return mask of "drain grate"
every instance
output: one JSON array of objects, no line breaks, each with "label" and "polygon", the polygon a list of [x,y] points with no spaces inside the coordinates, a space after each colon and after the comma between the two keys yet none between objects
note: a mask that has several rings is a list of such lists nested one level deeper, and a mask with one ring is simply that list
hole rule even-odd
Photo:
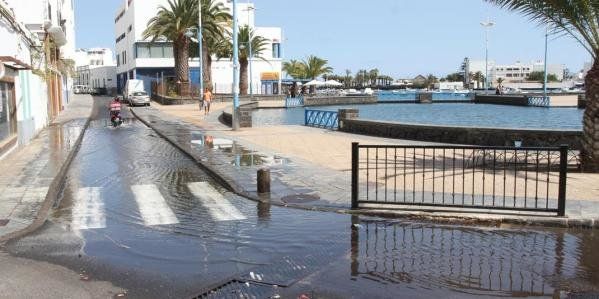
[{"label": "drain grate", "polygon": [[0,219],[0,227],[5,226],[8,224],[9,220],[10,219]]},{"label": "drain grate", "polygon": [[272,298],[277,295],[276,293],[277,289],[270,285],[268,285],[250,282],[245,282],[234,279],[211,289],[193,298],[193,299],[222,298],[229,298],[233,299],[245,298],[249,299],[260,298]]}]

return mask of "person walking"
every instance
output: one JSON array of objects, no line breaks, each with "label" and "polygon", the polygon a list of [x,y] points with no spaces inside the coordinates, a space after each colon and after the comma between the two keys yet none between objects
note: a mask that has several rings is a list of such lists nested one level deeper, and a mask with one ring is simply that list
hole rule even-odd
[{"label": "person walking", "polygon": [[205,115],[208,115],[210,111],[210,109],[211,103],[213,99],[213,95],[210,90],[209,88],[205,88],[204,94],[203,97],[203,104]]}]

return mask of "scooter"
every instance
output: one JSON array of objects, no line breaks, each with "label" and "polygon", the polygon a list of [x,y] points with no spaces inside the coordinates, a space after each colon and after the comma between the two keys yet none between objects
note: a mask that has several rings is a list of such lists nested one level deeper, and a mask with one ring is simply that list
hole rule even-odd
[{"label": "scooter", "polygon": [[120,112],[116,111],[115,112],[111,112],[111,120],[112,126],[116,128],[116,127],[120,126],[123,122]]}]

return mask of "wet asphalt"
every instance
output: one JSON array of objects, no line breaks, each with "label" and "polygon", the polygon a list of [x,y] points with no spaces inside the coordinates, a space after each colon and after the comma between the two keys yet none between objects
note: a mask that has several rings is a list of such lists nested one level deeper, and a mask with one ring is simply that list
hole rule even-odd
[{"label": "wet asphalt", "polygon": [[126,290],[128,298],[184,298],[197,296],[237,298],[244,294],[254,294],[256,298],[267,298],[276,295],[292,299],[304,293],[312,298],[398,298],[532,296],[566,298],[571,294],[599,292],[599,258],[592,252],[599,244],[599,237],[594,231],[477,228],[385,220],[283,208],[250,201],[227,191],[185,155],[125,111],[123,127],[110,127],[106,98],[95,98],[93,117],[80,149],[72,164],[53,213],[45,225],[35,233],[9,243],[7,247],[12,255],[66,266],[92,280],[108,281]]}]

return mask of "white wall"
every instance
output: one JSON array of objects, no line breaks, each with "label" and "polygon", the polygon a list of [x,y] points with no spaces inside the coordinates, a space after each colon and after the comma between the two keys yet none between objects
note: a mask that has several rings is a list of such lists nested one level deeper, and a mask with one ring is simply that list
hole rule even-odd
[{"label": "white wall", "polygon": [[116,66],[102,66],[98,67],[90,67],[89,74],[90,72],[90,87],[95,88],[116,88]]}]

